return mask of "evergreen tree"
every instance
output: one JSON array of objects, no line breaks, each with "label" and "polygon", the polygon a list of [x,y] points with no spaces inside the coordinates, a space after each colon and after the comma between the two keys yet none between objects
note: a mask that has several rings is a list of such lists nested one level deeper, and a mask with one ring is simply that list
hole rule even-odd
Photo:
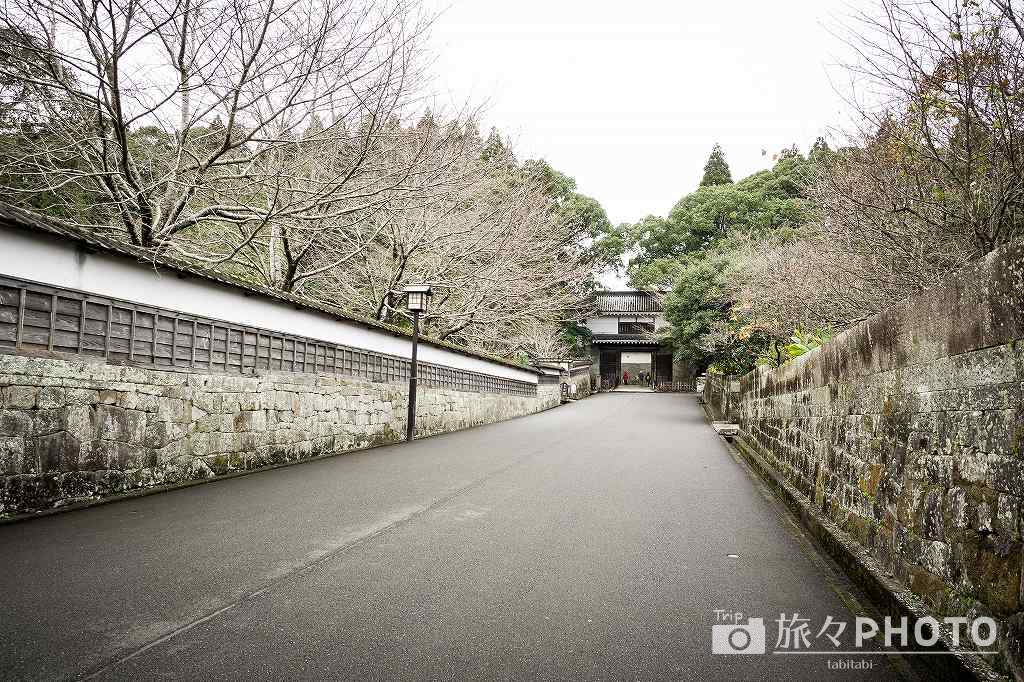
[{"label": "evergreen tree", "polygon": [[421,118],[416,125],[416,129],[423,131],[432,131],[437,128],[437,124],[431,109],[427,108]]},{"label": "evergreen tree", "polygon": [[511,166],[515,164],[516,160],[512,152],[505,144],[496,128],[492,127],[483,148],[481,155],[482,160],[486,161],[490,161],[500,165]]},{"label": "evergreen tree", "polygon": [[831,150],[826,140],[822,136],[818,136],[812,146],[807,157],[812,161],[816,162],[830,154]]},{"label": "evergreen tree", "polygon": [[318,138],[324,131],[325,127],[320,116],[314,113],[311,117],[309,124],[303,133],[302,138],[304,140],[310,140]]},{"label": "evergreen tree", "polygon": [[700,183],[700,187],[728,184],[732,183],[731,173],[720,145],[716,143],[713,148],[708,160],[705,166],[704,175]]}]

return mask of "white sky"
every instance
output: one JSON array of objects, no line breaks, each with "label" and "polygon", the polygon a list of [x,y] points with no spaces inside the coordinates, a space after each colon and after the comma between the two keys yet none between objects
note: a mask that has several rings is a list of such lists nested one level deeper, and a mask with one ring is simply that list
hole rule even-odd
[{"label": "white sky", "polygon": [[488,102],[481,133],[493,125],[511,136],[519,158],[544,157],[557,169],[575,178],[581,191],[600,200],[614,224],[653,214],[664,215],[680,197],[696,188],[713,142],[721,143],[736,180],[771,164],[771,154],[795,142],[805,152],[817,135],[842,122],[845,108],[829,77],[841,86],[842,74],[834,66],[846,49],[830,32],[851,9],[841,0],[718,0],[710,3],[687,0],[449,0],[436,0],[438,7],[448,5],[433,29],[435,89],[444,100]]}]

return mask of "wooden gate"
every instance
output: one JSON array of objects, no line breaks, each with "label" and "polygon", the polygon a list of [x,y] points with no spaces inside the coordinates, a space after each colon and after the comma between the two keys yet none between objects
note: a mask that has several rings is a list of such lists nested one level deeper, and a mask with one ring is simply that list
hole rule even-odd
[{"label": "wooden gate", "polygon": [[655,355],[655,384],[670,383],[673,381],[672,370],[672,355]]},{"label": "wooden gate", "polygon": [[616,387],[620,381],[621,371],[621,355],[619,350],[613,351],[602,351],[600,357],[601,386],[606,389]]}]

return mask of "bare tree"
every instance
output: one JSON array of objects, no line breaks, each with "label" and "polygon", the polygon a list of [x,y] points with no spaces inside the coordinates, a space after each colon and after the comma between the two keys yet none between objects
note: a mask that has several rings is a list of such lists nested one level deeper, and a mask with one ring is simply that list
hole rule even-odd
[{"label": "bare tree", "polygon": [[578,350],[563,336],[561,325],[538,323],[533,325],[523,327],[516,337],[508,339],[509,348],[513,353],[517,351],[535,359],[556,359],[567,360],[572,358]]},{"label": "bare tree", "polygon": [[440,123],[429,113],[414,127],[404,121],[420,89],[419,48],[428,22],[414,0],[133,0],[103,4],[80,0],[9,0],[0,28],[11,39],[0,47],[2,121],[17,121],[1,137],[16,142],[0,149],[0,172],[6,195],[28,205],[45,195],[66,218],[155,250],[165,250],[247,280],[323,300],[381,320],[402,323],[395,292],[413,279],[433,283],[439,293],[424,324],[427,334],[507,355],[530,344],[542,328],[557,336],[558,324],[579,318],[592,275],[592,255],[544,182],[522,169],[494,131],[486,144],[477,133],[473,112],[462,111]]},{"label": "bare tree", "polygon": [[[879,13],[858,15],[851,42],[861,59],[849,67],[860,90],[855,100],[862,124],[849,153],[836,156],[820,177],[818,200],[828,220],[862,229],[875,224],[876,248],[893,249],[911,261],[923,252],[942,253],[953,241],[970,249],[956,248],[956,256],[978,256],[1024,232],[1024,36],[1021,32],[1022,5],[1001,0],[913,2],[902,0],[881,0]],[[933,280],[929,272],[922,279]]]},{"label": "bare tree", "polygon": [[851,42],[860,56],[859,64],[849,66],[858,90],[852,100],[860,117],[860,129],[850,134],[845,148],[817,156],[815,176],[807,192],[819,219],[788,244],[774,238],[736,238],[734,266],[727,285],[744,332],[761,331],[777,339],[787,339],[794,329],[835,331],[914,294],[1003,243],[1024,236],[1024,36],[1021,3],[1001,0],[914,2],[880,0],[879,12],[859,14]]},{"label": "bare tree", "polygon": [[428,281],[436,287],[436,294],[423,328],[436,337],[508,355],[522,345],[520,338],[542,326],[557,335],[557,325],[580,316],[592,273],[590,251],[575,242],[576,234],[561,217],[543,185],[501,161],[481,159],[472,132],[456,133],[450,124],[442,136],[452,151],[439,155],[449,161],[423,191],[400,194],[373,218],[377,223],[375,238],[368,246],[318,281],[319,295],[345,301],[359,312],[387,321],[401,322],[401,302],[393,294],[409,281]]},{"label": "bare tree", "polygon": [[[6,154],[3,176],[22,178],[4,191],[10,196],[27,198],[40,191],[82,202],[89,210],[66,211],[92,227],[114,229],[135,244],[158,248],[181,247],[193,258],[213,263],[235,260],[273,284],[291,289],[327,262],[311,263],[307,255],[323,246],[315,239],[289,239],[289,234],[324,234],[323,226],[350,222],[383,195],[409,181],[408,169],[390,167],[383,174],[376,159],[392,121],[415,86],[418,40],[427,24],[413,2],[397,0],[153,0],[100,3],[83,0],[9,0],[0,27],[11,39],[0,46],[1,78],[31,96],[24,106],[44,122],[45,133],[22,137],[17,152]],[[261,242],[263,252],[285,254],[283,265],[253,261],[254,247]],[[298,133],[319,120],[331,121],[301,141]],[[196,243],[216,247],[205,251],[188,248]],[[323,149],[334,150],[325,162]]]},{"label": "bare tree", "polygon": [[[263,191],[277,203],[290,204],[316,194],[339,173],[351,174],[316,211],[297,216],[279,216],[255,230],[237,229],[202,235],[202,240],[190,240],[187,256],[195,260],[227,263],[241,275],[283,290],[303,293],[311,283],[314,291],[328,273],[367,250],[389,224],[394,205],[421,202],[462,182],[457,166],[462,156],[462,138],[459,125],[403,127],[395,116],[368,141],[365,131],[325,130],[316,118],[295,143],[263,158]],[[183,250],[180,240],[176,247]]]}]

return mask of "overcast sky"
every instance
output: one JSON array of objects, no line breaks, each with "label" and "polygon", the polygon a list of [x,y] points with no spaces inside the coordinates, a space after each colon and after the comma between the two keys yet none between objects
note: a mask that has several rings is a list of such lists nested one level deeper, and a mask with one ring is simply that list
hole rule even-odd
[{"label": "overcast sky", "polygon": [[721,143],[736,179],[771,165],[771,155],[795,142],[805,151],[817,136],[842,120],[844,107],[830,79],[842,78],[834,65],[844,53],[843,44],[827,31],[850,12],[848,3],[837,0],[718,0],[714,2],[635,0],[629,1],[557,0],[438,0],[438,7],[448,6],[432,30],[436,56],[434,90],[451,101],[487,101],[483,134],[491,124],[511,135],[519,158],[543,157],[559,170],[575,178],[581,191],[601,201],[613,223],[633,222],[650,213],[664,215],[679,198],[696,187],[713,142]]}]

